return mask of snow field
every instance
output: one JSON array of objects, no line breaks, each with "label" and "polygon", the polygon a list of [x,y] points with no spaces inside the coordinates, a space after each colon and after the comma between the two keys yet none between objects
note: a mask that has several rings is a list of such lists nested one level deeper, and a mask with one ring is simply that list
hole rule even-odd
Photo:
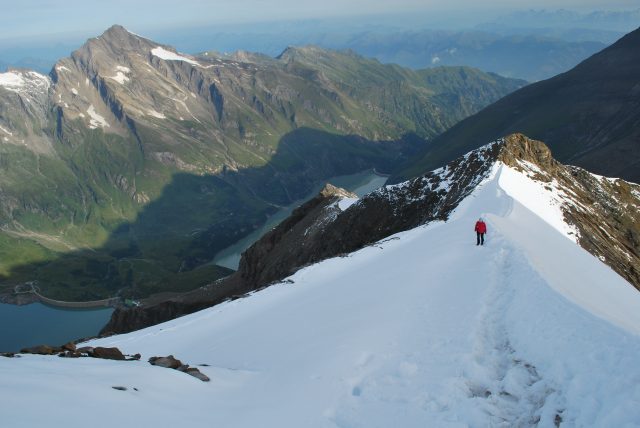
[{"label": "snow field", "polygon": [[157,47],[151,50],[152,55],[153,55],[167,61],[182,61],[197,66],[201,66],[201,64],[193,60],[186,57],[170,51],[165,49],[161,47]]},{"label": "snow field", "polygon": [[109,123],[107,122],[105,118],[97,113],[93,105],[90,105],[88,109],[87,108],[87,113],[90,118],[90,129],[95,129],[99,127],[104,128],[110,127]]},{"label": "snow field", "polygon": [[[290,282],[272,286],[249,296],[140,331],[90,342],[94,346],[117,346],[126,353],[143,353],[141,362],[115,362],[88,359],[68,360],[52,357],[27,356],[17,359],[0,359],[0,410],[11,427],[30,426],[51,421],[51,414],[64,418],[67,426],[111,426],[115,421],[126,426],[170,426],[389,427],[543,426],[635,426],[640,420],[640,371],[635,360],[640,351],[640,294],[608,267],[576,245],[559,228],[553,210],[539,202],[540,185],[499,163],[489,177],[461,204],[446,223],[437,222],[396,235],[345,257],[327,260],[296,272]],[[209,364],[199,368],[212,379],[208,384],[179,372],[151,366],[145,362],[150,356],[170,354],[191,365]],[[488,221],[486,246],[475,246],[474,222],[481,216]],[[127,391],[114,391],[116,385],[128,387]]]},{"label": "snow field", "polygon": [[45,91],[51,86],[51,79],[47,76],[41,74],[34,71],[9,71],[4,73],[0,73],[0,86],[1,86],[10,91],[20,93],[32,91],[40,92]]}]

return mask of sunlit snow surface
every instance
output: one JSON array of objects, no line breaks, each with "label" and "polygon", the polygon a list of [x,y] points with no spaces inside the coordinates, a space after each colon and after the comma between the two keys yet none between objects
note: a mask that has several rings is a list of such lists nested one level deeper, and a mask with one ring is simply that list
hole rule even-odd
[{"label": "sunlit snow surface", "polygon": [[28,92],[43,92],[49,89],[51,82],[49,77],[38,73],[34,71],[26,71],[22,72],[18,71],[9,71],[4,73],[0,73],[0,86],[1,86],[10,91],[19,93]]},{"label": "sunlit snow surface", "polygon": [[186,57],[173,52],[167,50],[161,47],[157,47],[151,50],[151,52],[153,55],[167,61],[181,61],[189,63],[198,66],[202,65],[193,60]]},{"label": "sunlit snow surface", "polygon": [[90,120],[90,128],[95,129],[99,127],[105,128],[110,126],[106,119],[97,113],[93,105],[90,105],[87,111],[88,116],[89,114]]},{"label": "sunlit snow surface", "polygon": [[[640,369],[637,363],[640,347],[640,292],[569,239],[540,194],[542,187],[511,168],[496,165],[489,178],[460,205],[448,222],[438,222],[403,233],[345,257],[327,260],[297,272],[288,283],[273,286],[246,297],[131,334],[93,341],[91,345],[116,346],[128,353],[142,352],[142,362],[125,362],[33,356],[12,359],[0,358],[0,408],[3,424],[13,427],[42,425],[64,420],[65,426],[113,426],[268,427],[409,427],[564,426],[634,426],[640,419]],[[150,366],[146,361],[150,356],[170,354],[191,365],[209,364],[199,368],[212,379],[207,384],[180,372]],[[473,226],[480,215],[489,223],[486,246],[476,247]],[[126,386],[128,391],[113,390],[111,386]]]}]

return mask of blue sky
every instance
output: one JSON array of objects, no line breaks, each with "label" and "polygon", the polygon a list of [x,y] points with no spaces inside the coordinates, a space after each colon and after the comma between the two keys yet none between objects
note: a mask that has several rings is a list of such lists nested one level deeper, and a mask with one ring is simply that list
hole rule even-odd
[{"label": "blue sky", "polygon": [[213,24],[330,17],[369,14],[428,12],[438,13],[455,11],[467,16],[490,11],[536,8],[603,9],[640,8],[638,0],[486,0],[479,2],[475,0],[319,0],[95,0],[0,0],[0,39],[8,39],[40,36],[44,34],[69,33],[97,35],[114,23],[122,24],[134,31],[142,32],[163,27],[180,26],[192,24]]}]

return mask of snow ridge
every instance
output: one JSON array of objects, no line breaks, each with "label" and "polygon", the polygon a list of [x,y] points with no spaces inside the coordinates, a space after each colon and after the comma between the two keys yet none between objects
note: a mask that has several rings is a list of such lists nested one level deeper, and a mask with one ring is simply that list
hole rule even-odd
[{"label": "snow ridge", "polygon": [[24,72],[16,71],[9,71],[4,73],[0,73],[0,86],[4,87],[7,90],[18,93],[42,93],[47,91],[51,85],[51,81],[49,77],[38,73],[34,71],[28,71]]},{"label": "snow ridge", "polygon": [[[478,163],[482,168],[465,167],[467,182],[476,182],[469,174],[480,170],[482,179],[446,219],[414,227],[342,257],[335,257],[305,267],[283,281],[239,299],[133,333],[93,340],[91,346],[117,346],[126,353],[142,353],[139,363],[84,359],[80,361],[28,355],[17,359],[0,358],[3,423],[33,426],[46,423],[53,409],[78,403],[68,426],[83,426],[99,409],[103,414],[97,425],[110,426],[125,414],[130,425],[179,425],[188,410],[190,426],[282,427],[455,426],[529,427],[580,426],[635,426],[640,418],[640,370],[636,361],[640,351],[640,295],[630,284],[563,234],[556,226],[561,211],[539,209],[530,199],[539,199],[538,192],[554,192],[554,188],[503,162]],[[213,381],[206,385],[181,373],[149,366],[143,361],[152,356],[170,354],[199,365]],[[476,246],[473,226],[478,215],[486,219],[489,231],[485,246]],[[342,217],[363,204],[361,200],[337,215]],[[130,393],[112,390],[112,385],[128,385]],[[27,402],[36,410],[25,413],[19,406]],[[428,184],[438,189],[441,179]],[[79,365],[84,376],[76,376]]]},{"label": "snow ridge", "polygon": [[558,395],[555,389],[547,384],[533,364],[529,362],[514,346],[510,339],[506,323],[507,312],[513,300],[514,293],[513,284],[520,282],[524,278],[518,278],[523,271],[531,274],[534,279],[537,275],[525,266],[514,267],[513,261],[521,258],[510,255],[512,251],[505,242],[493,257],[492,265],[494,269],[493,278],[483,300],[478,327],[475,336],[476,343],[474,353],[467,369],[468,375],[467,385],[470,397],[480,403],[490,417],[492,426],[552,426],[562,419],[563,408],[556,403]]}]

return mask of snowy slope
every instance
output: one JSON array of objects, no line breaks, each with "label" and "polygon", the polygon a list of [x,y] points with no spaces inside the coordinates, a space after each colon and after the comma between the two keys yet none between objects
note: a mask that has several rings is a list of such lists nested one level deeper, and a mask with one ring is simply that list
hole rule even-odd
[{"label": "snowy slope", "polygon": [[[116,346],[128,353],[143,353],[140,363],[25,355],[18,359],[0,358],[0,412],[7,427],[33,426],[64,419],[66,426],[107,426],[354,427],[566,426],[634,426],[640,422],[640,367],[640,292],[574,242],[550,191],[520,172],[497,162],[488,178],[458,207],[450,219],[404,232],[343,258],[330,259],[297,272],[288,282],[259,291],[252,295],[137,332],[94,341],[91,345]],[[191,365],[208,364],[200,369],[212,379],[206,384],[180,372],[150,366],[145,362],[150,356],[170,354]],[[487,245],[476,247],[473,226],[478,216],[486,218],[489,228]],[[126,386],[128,391],[115,391],[111,386]]]}]

